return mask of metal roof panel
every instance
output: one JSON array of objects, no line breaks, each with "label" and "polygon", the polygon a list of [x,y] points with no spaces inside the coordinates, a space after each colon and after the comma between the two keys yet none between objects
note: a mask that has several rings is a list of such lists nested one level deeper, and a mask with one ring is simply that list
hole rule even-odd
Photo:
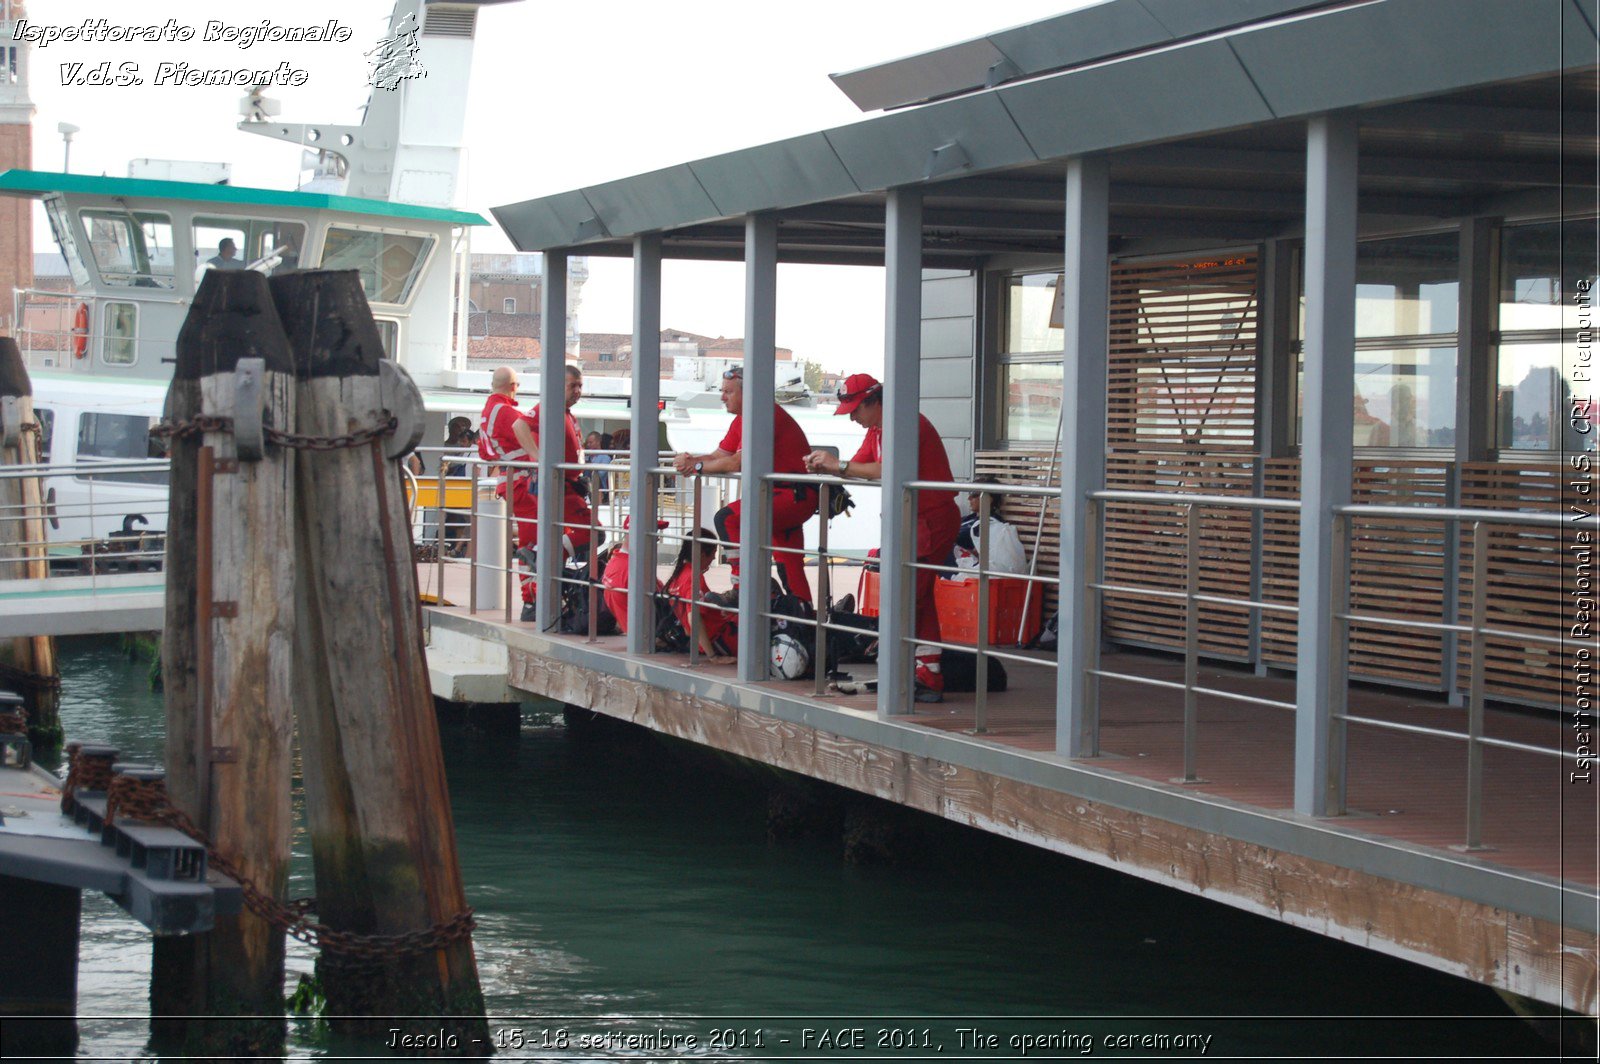
[{"label": "metal roof panel", "polygon": [[756,210],[777,209],[855,194],[860,191],[824,134],[816,133],[697,161],[689,165],[722,216],[737,216]]},{"label": "metal roof panel", "polygon": [[575,190],[493,208],[491,212],[518,250],[527,251],[569,246],[578,243],[585,223],[595,214],[582,192]]},{"label": "metal roof panel", "polygon": [[[857,124],[827,130],[826,136],[861,191],[872,191],[921,182],[940,173],[974,172],[1034,162],[1038,159],[1008,113],[991,92],[952,100],[929,107],[895,113]],[[930,173],[933,152],[955,143],[960,149],[942,152],[940,165],[953,168]]]},{"label": "metal roof panel", "polygon": [[1137,62],[1118,62],[1001,88],[998,95],[1041,158],[1060,157],[1127,145],[1133,136],[1144,142],[1274,119],[1273,115],[1224,41],[1210,41],[1140,57]]},{"label": "metal roof panel", "polygon": [[990,35],[989,39],[1025,74],[1040,73],[1169,42],[1173,35],[1137,0],[1115,0]]},{"label": "metal roof panel", "polygon": [[979,38],[909,57],[845,73],[829,75],[831,79],[842,92],[863,111],[887,109],[984,86],[990,66],[1007,58],[988,38]]},{"label": "metal roof panel", "polygon": [[586,188],[583,192],[609,234],[629,234],[679,226],[719,218],[723,215],[696,177],[694,170],[686,163]]},{"label": "metal roof panel", "polygon": [[1501,0],[1388,0],[1383,3],[1331,12],[1321,17],[1244,31],[1230,37],[1234,50],[1274,111],[1281,117],[1306,115],[1545,73],[1561,69],[1563,44],[1571,55],[1585,45],[1592,58],[1594,37],[1570,12],[1566,0],[1530,0],[1512,5]]}]

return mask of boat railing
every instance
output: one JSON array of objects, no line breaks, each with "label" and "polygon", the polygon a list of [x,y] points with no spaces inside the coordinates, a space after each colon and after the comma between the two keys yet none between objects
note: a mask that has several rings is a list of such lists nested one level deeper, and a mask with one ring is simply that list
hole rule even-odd
[{"label": "boat railing", "polygon": [[[171,465],[165,460],[84,459],[72,464],[40,464],[0,466],[0,481],[35,481],[31,501],[26,492],[6,492],[8,497],[21,497],[28,501],[0,504],[0,588],[10,592],[41,591],[67,578],[86,578],[92,591],[104,577],[159,573],[164,567],[166,510],[164,500],[158,513],[147,514],[152,498],[134,499],[115,489],[132,484],[146,486],[166,484]],[[58,494],[51,482],[67,477],[82,496]],[[63,533],[63,529],[90,529],[89,535]],[[94,534],[96,528],[111,528],[107,535]]]},{"label": "boat railing", "polygon": [[134,316],[141,312],[132,300],[117,300],[80,293],[31,288],[13,289],[13,335],[29,369],[70,368],[76,363],[86,366],[129,365],[145,361],[146,351],[159,358],[172,356],[173,340],[144,336],[135,319],[130,319],[129,333],[108,333],[105,323],[106,307],[122,302]]}]

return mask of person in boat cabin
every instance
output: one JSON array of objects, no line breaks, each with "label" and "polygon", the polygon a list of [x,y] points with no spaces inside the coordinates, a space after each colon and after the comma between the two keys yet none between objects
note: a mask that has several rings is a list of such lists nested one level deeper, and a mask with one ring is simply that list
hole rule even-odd
[{"label": "person in boat cabin", "polygon": [[[624,518],[622,528],[625,535],[610,553],[602,575],[602,595],[607,608],[615,618],[620,629],[625,634],[628,629],[629,541],[627,537],[631,524],[631,516]],[[668,527],[668,521],[658,520],[656,524],[658,531]],[[657,592],[663,589],[661,582],[657,580]]]},{"label": "person in boat cabin", "polygon": [[207,265],[214,269],[229,270],[236,270],[245,268],[245,264],[237,257],[237,244],[232,238],[224,237],[218,245],[218,254],[207,260]]},{"label": "person in boat cabin", "polygon": [[[771,522],[773,554],[786,592],[810,604],[813,597],[802,554],[804,524],[818,511],[818,490],[813,486],[774,484]],[[736,366],[724,371],[720,392],[725,408],[735,416],[725,437],[714,451],[700,456],[684,452],[675,455],[673,466],[679,474],[736,472],[741,470],[743,386],[742,368]],[[774,443],[773,472],[803,474],[810,445],[802,429],[782,407],[774,403]],[[727,596],[715,596],[722,605],[733,605],[737,600],[741,571],[739,551],[741,500],[736,500],[715,513],[713,521],[731,569],[733,586]]]},{"label": "person in boat cabin", "polygon": [[[694,538],[685,539],[665,588],[666,592],[673,598],[673,609],[683,629],[695,639],[689,600],[693,598],[714,602],[721,601],[712,598],[705,576],[714,559],[716,541],[709,529],[700,528]],[[703,604],[699,612],[700,628],[698,635],[699,647],[712,665],[735,661],[737,632],[736,613]],[[693,548],[696,538],[701,543],[700,572],[693,572]]]},{"label": "person in boat cabin", "polygon": [[[563,478],[563,493],[561,543],[564,557],[572,557],[590,545],[590,524],[592,516],[588,501],[588,487],[579,469],[566,469]],[[580,438],[578,425],[570,410],[582,397],[582,372],[576,365],[567,364],[566,369],[563,416],[565,430],[562,463],[576,465],[580,460]],[[517,557],[531,572],[523,581],[522,592],[524,604],[521,621],[533,621],[535,584],[531,574],[534,559],[530,549],[537,544],[537,522],[519,520]],[[541,404],[512,421],[512,429],[521,450],[535,461],[539,450]],[[534,498],[534,511],[537,518],[537,497]]]},{"label": "person in boat cabin", "polygon": [[[881,479],[884,454],[882,384],[869,374],[852,374],[839,386],[836,416],[848,416],[867,431],[860,449],[847,461],[823,451],[814,451],[806,457],[806,467],[813,472],[867,480]],[[934,599],[936,572],[916,570],[915,636],[922,641],[916,646],[915,696],[918,702],[938,702],[943,700],[944,682],[940,665],[942,654],[936,644],[942,636]],[[961,523],[954,491],[923,490],[917,493],[916,559],[924,563],[943,566],[949,558]],[[948,455],[937,431],[924,414],[919,416],[917,480],[945,482],[953,481]]]}]

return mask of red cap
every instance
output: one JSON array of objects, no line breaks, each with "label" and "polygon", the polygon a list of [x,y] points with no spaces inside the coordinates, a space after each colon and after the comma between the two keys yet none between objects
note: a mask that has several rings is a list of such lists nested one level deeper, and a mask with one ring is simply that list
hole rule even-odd
[{"label": "red cap", "polygon": [[[624,517],[622,528],[626,531],[630,528],[631,522],[631,514]],[[667,521],[658,519],[656,525],[658,530],[667,528],[669,524]]]},{"label": "red cap", "polygon": [[839,387],[837,394],[839,402],[834,415],[848,415],[858,407],[865,398],[881,390],[882,384],[869,374],[851,374]]}]

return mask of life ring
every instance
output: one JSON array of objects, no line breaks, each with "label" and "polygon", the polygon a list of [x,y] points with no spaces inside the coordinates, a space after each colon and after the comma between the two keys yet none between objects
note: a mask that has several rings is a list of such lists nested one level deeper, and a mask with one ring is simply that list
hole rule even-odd
[{"label": "life ring", "polygon": [[89,330],[89,309],[87,303],[80,303],[76,311],[72,331],[72,352],[74,359],[80,360],[86,357],[88,348]]}]

